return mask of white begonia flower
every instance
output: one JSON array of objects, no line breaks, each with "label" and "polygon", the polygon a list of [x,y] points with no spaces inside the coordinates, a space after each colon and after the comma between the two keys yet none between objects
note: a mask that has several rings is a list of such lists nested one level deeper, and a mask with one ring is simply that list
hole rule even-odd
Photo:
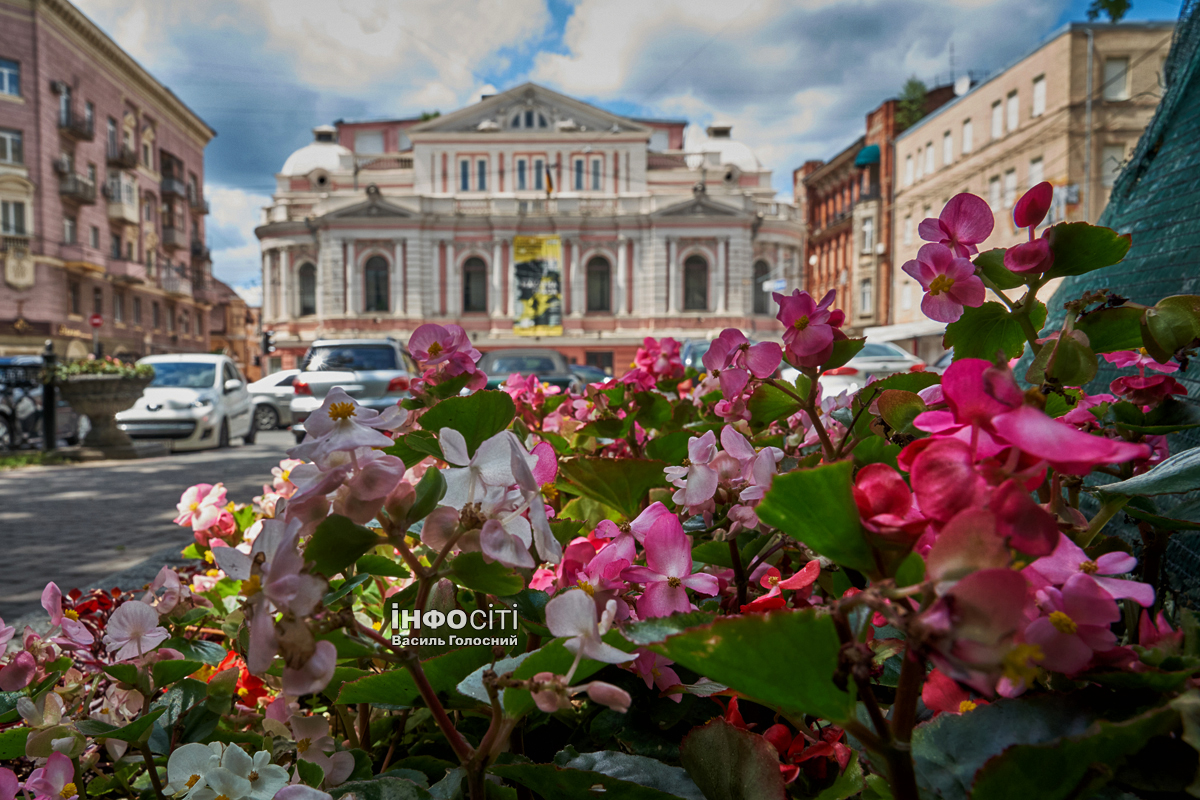
[{"label": "white begonia flower", "polygon": [[[546,605],[546,619],[547,625],[555,637],[568,637],[563,643],[565,648],[576,655],[576,666],[582,657],[609,663],[621,663],[634,660],[637,654],[626,653],[602,641],[600,637],[610,629],[616,610],[616,600],[609,600],[598,625],[596,614],[596,605],[592,597],[580,589],[572,589],[551,599]],[[574,665],[566,678],[568,683],[574,671]]]},{"label": "white begonia flower", "polygon": [[166,794],[177,797],[182,796],[189,798],[195,793],[207,785],[205,776],[220,765],[221,755],[215,752],[207,745],[196,743],[189,743],[176,748],[169,757],[167,767],[167,785],[163,788]]},{"label": "white begonia flower", "polygon": [[268,572],[279,546],[287,537],[287,526],[282,519],[262,519],[254,524],[261,527],[259,533],[255,538],[248,555],[238,548],[228,547],[216,547],[211,550],[217,566],[231,579],[241,581],[248,580],[251,576],[251,568],[255,558],[262,552],[264,559],[262,573]]},{"label": "white begonia flower", "polygon": [[124,603],[115,610],[108,621],[104,641],[110,653],[116,651],[114,656],[117,661],[122,661],[148,653],[168,638],[170,634],[166,629],[158,625],[159,615],[155,609],[143,602],[134,600]]},{"label": "white begonia flower", "polygon": [[340,387],[334,387],[328,392],[322,405],[305,420],[306,440],[286,452],[294,458],[314,461],[323,471],[335,466],[335,454],[354,451],[360,448],[389,447],[395,442],[381,431],[393,431],[402,427],[407,417],[407,411],[397,406],[392,406],[381,412],[362,406]]},{"label": "white begonia flower", "polygon": [[280,789],[287,784],[289,778],[287,770],[280,766],[271,764],[271,753],[267,751],[259,751],[252,757],[235,744],[225,749],[220,766],[249,781],[251,786],[250,800],[271,800]]},{"label": "white begonia flower", "polygon": [[250,797],[251,789],[250,781],[223,767],[217,766],[206,773],[204,777],[207,785],[203,788],[191,794],[189,800],[217,800],[221,797],[225,800],[244,800]]},{"label": "white begonia flower", "polygon": [[530,459],[536,464],[537,457],[525,452],[514,435],[510,440],[510,453],[511,467],[524,501],[528,504],[533,537],[539,556],[545,561],[556,563],[562,560],[563,550],[561,545],[554,537],[547,518],[540,487],[531,470]]},{"label": "white begonia flower", "polygon": [[[502,431],[481,443],[473,456],[468,455],[466,441],[462,434],[452,428],[442,428],[439,432],[439,443],[447,462],[465,466],[442,470],[447,486],[446,492],[440,504],[461,510],[465,504],[482,502],[489,487],[508,487],[517,483],[512,471],[512,460],[510,442],[516,439],[510,431]],[[536,457],[527,457],[536,463]]]}]

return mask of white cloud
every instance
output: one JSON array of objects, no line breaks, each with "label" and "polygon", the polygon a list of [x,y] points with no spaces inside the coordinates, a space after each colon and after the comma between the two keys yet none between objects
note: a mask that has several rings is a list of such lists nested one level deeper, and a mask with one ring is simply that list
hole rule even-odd
[{"label": "white cloud", "polygon": [[262,208],[272,202],[268,195],[249,192],[238,188],[209,184],[206,188],[206,196],[210,203],[211,212],[207,222],[214,276],[237,288],[259,280],[261,272],[260,249],[253,230],[262,223]]}]

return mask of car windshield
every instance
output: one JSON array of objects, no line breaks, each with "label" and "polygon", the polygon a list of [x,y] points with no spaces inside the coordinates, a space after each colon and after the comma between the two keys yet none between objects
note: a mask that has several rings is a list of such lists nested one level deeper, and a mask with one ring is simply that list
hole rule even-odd
[{"label": "car windshield", "polygon": [[859,357],[878,358],[891,358],[902,357],[906,354],[898,348],[892,345],[881,343],[867,343],[858,354]]},{"label": "car windshield", "polygon": [[303,367],[303,371],[354,371],[397,370],[395,348],[387,346],[352,345],[354,346],[324,346],[311,348],[307,356]]},{"label": "car windshield", "polygon": [[688,349],[684,359],[684,367],[690,367],[701,368],[703,357],[711,347],[711,341],[703,341],[692,344]]},{"label": "car windshield", "polygon": [[215,382],[217,366],[215,363],[187,362],[161,362],[153,364],[155,375],[150,385],[154,387],[175,387],[201,389],[212,388]]},{"label": "car windshield", "polygon": [[484,367],[485,373],[495,375],[506,375],[515,373],[544,375],[558,372],[554,359],[548,356],[534,355],[501,355],[491,357]]}]

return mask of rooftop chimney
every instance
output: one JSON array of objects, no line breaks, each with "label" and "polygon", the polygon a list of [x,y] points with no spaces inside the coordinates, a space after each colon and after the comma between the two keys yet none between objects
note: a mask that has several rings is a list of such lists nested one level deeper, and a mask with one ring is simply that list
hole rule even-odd
[{"label": "rooftop chimney", "polygon": [[707,127],[706,132],[709,138],[723,138],[728,139],[731,135],[731,125],[727,124],[714,124]]},{"label": "rooftop chimney", "polygon": [[337,129],[330,125],[323,125],[313,128],[314,138],[316,142],[320,142],[331,143],[336,141]]}]

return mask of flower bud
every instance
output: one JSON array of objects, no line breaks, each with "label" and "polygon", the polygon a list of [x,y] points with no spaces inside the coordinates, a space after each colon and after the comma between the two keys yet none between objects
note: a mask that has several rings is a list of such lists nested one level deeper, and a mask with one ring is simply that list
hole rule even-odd
[{"label": "flower bud", "polygon": [[608,707],[621,713],[626,713],[631,705],[631,696],[624,690],[614,685],[598,681],[589,683],[586,690],[589,698],[595,702]]}]

